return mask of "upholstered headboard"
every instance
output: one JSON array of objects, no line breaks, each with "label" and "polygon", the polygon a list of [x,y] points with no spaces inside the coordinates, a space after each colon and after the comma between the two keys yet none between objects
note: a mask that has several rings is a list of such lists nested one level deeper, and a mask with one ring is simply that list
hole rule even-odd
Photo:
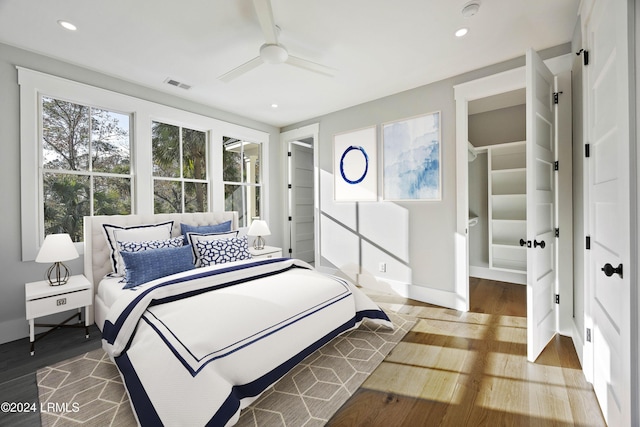
[{"label": "upholstered headboard", "polygon": [[180,224],[201,225],[216,224],[232,220],[232,229],[238,229],[238,212],[211,212],[206,213],[163,214],[147,215],[125,215],[103,216],[84,217],[84,274],[93,284],[94,292],[97,292],[97,285],[104,276],[112,271],[110,259],[110,253],[102,224],[112,224],[126,227],[134,225],[151,224],[172,220],[174,221],[172,232],[172,236],[180,236]]}]

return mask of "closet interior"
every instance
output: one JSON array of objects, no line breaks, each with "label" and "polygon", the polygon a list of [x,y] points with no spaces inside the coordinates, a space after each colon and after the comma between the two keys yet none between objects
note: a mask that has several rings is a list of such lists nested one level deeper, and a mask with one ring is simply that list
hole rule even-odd
[{"label": "closet interior", "polygon": [[469,102],[468,132],[469,140],[469,276],[525,284],[527,267],[526,246],[526,118],[525,88]]}]

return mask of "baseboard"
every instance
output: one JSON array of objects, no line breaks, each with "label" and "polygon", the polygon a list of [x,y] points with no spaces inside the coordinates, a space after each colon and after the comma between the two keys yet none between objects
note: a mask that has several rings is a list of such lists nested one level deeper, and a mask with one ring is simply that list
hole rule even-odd
[{"label": "baseboard", "polygon": [[583,368],[584,364],[584,354],[585,344],[582,332],[578,330],[576,323],[572,321],[571,323],[572,325],[571,337],[573,342],[576,353],[579,359],[580,364]]},{"label": "baseboard", "polygon": [[527,278],[526,273],[518,273],[499,270],[483,267],[469,265],[469,276],[483,279],[500,281],[519,284],[526,285]]},{"label": "baseboard", "polygon": [[29,329],[28,324],[26,320],[21,318],[22,319],[13,319],[6,321],[0,322],[0,344],[2,344],[24,338],[29,336]]}]

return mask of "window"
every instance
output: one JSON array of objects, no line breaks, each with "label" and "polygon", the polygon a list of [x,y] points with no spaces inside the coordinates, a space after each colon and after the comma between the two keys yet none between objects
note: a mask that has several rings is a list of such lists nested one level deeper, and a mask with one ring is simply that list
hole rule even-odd
[{"label": "window", "polygon": [[83,241],[83,216],[92,215],[131,214],[130,119],[128,115],[48,97],[41,97],[42,136],[42,181],[43,201],[41,207],[43,214],[45,234],[68,233],[75,242]]},{"label": "window", "polygon": [[230,137],[223,137],[223,173],[225,204],[225,210],[234,210],[239,212],[239,226],[248,226],[253,219],[260,218],[261,214],[261,143],[249,142]]},{"label": "window", "polygon": [[[82,217],[88,215],[121,214],[134,213],[216,211],[230,207],[239,210],[245,225],[246,218],[258,216],[268,208],[266,173],[265,166],[268,162],[268,133],[134,97],[23,68],[17,66],[20,91],[20,143],[21,229],[22,257],[24,261],[34,260],[46,234],[64,232],[72,235],[79,253],[83,252]],[[233,135],[240,141],[254,141],[240,143],[240,151],[231,156],[248,157],[251,164],[236,166],[238,173],[228,184],[240,187],[239,197],[226,204],[223,176],[223,135]]]},{"label": "window", "polygon": [[206,212],[208,208],[207,157],[207,136],[205,132],[153,121],[152,126],[152,146],[154,189],[154,213]]}]

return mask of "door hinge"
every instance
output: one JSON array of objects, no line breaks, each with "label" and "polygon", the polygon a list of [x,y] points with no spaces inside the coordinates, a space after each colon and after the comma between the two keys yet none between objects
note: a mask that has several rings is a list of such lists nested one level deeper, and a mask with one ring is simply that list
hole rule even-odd
[{"label": "door hinge", "polygon": [[584,49],[581,49],[575,54],[579,56],[581,53],[583,56],[583,64],[586,65],[584,66],[589,65],[589,51],[588,51]]},{"label": "door hinge", "polygon": [[586,340],[587,342],[591,342],[592,339],[591,334],[591,330],[590,328],[586,328]]},{"label": "door hinge", "polygon": [[292,184],[288,184],[288,189],[292,189]]},{"label": "door hinge", "polygon": [[585,144],[585,157],[589,158],[590,156],[590,144]]},{"label": "door hinge", "polygon": [[558,304],[560,303],[560,298],[559,294],[555,294],[555,303]]},{"label": "door hinge", "polygon": [[559,237],[559,228],[555,228],[555,237]]},{"label": "door hinge", "polygon": [[292,248],[289,248],[288,251],[289,254],[292,254],[293,250],[292,252]]},{"label": "door hinge", "polygon": [[558,104],[559,102],[559,95],[563,93],[564,92],[560,91],[558,92],[554,92],[553,94],[553,98],[554,104]]},{"label": "door hinge", "polygon": [[289,216],[288,219],[288,221],[292,221],[292,216]]},{"label": "door hinge", "polygon": [[587,250],[590,250],[591,248],[591,241],[590,236],[586,236],[586,245],[585,245]]},{"label": "door hinge", "polygon": [[554,164],[554,170],[557,171],[559,170],[559,161],[555,161]]},{"label": "door hinge", "polygon": [[287,155],[289,156],[287,157],[291,157],[292,156],[292,152],[290,150]]}]

